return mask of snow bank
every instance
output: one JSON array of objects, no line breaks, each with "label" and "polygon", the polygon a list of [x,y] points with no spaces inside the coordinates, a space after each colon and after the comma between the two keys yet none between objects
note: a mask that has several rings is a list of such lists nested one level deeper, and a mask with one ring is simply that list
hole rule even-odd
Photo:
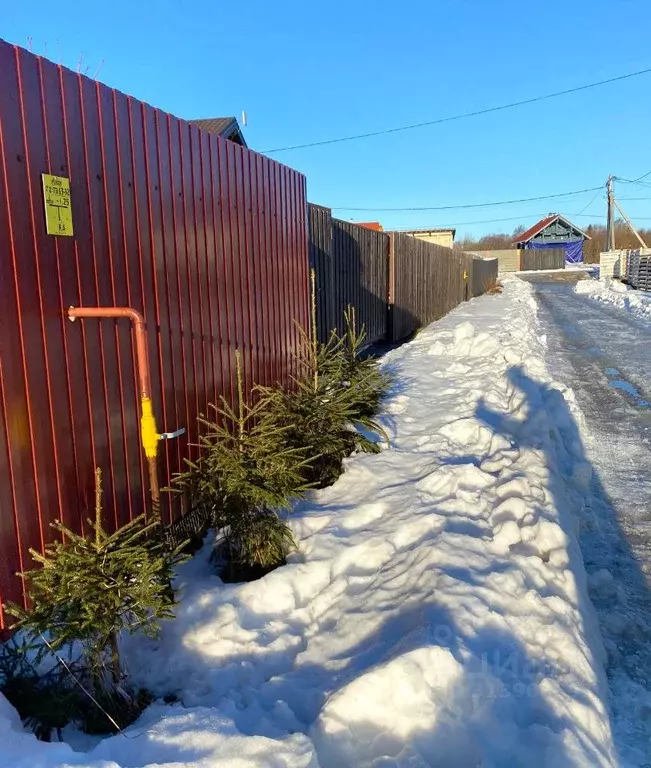
[{"label": "snow bank", "polygon": [[0,751],[9,732],[10,766],[82,765],[97,768],[224,766],[235,768],[364,768],[368,766],[546,767],[614,765],[609,722],[604,702],[603,653],[575,535],[582,492],[589,476],[563,395],[548,379],[530,285],[506,278],[503,295],[473,300],[387,356],[383,365],[398,376],[383,419],[392,446],[380,454],[351,457],[340,480],[297,508],[292,523],[300,548],[287,565],[253,584],[225,585],[210,571],[208,547],[179,570],[177,620],[167,623],[159,641],[124,638],[125,654],[134,678],[160,696],[174,692],[180,701],[173,706],[154,705],[123,735],[107,739],[86,754],[55,744],[40,744],[17,730],[16,718],[0,709]]},{"label": "snow bank", "polygon": [[651,294],[632,289],[618,281],[607,279],[602,280],[588,280],[580,281],[576,284],[575,293],[587,295],[596,300],[622,308],[635,315],[647,320],[651,319]]},{"label": "snow bank", "polygon": [[[212,708],[154,705],[145,712],[136,725],[126,730],[124,734],[106,739],[88,753],[76,752],[66,743],[43,743],[22,729],[18,714],[0,693],[0,765],[4,768],[66,768],[76,766],[87,768],[132,768],[166,766],[178,768],[319,768],[312,745],[308,738],[300,734],[289,735],[276,733],[276,737],[248,733],[241,716],[232,700]],[[90,744],[98,740],[93,737],[85,737]],[[84,737],[78,738],[80,744]]]},{"label": "snow bank", "polygon": [[555,275],[558,274],[572,275],[574,273],[584,274],[586,272],[595,272],[598,266],[594,265],[588,265],[567,263],[564,267],[555,269],[525,270],[518,270],[514,275],[549,274]]}]

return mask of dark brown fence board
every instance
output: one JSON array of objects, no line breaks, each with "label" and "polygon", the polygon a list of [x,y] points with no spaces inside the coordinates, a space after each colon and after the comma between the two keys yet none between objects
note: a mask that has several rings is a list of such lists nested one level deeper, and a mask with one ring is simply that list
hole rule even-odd
[{"label": "dark brown fence board", "polygon": [[563,248],[545,250],[529,249],[521,249],[521,256],[520,271],[542,270],[561,269],[565,268],[565,249]]},{"label": "dark brown fence board", "polygon": [[358,325],[364,325],[369,343],[384,339],[387,332],[388,248],[389,240],[386,234],[333,218],[329,209],[309,203],[308,209],[310,262],[316,273],[317,326],[319,338],[324,341],[334,327],[341,330],[344,324],[344,313],[348,306],[354,306]]},{"label": "dark brown fence board", "polygon": [[391,339],[396,341],[407,337],[418,329],[443,316],[469,297],[472,274],[472,259],[467,254],[424,241],[407,234],[397,232],[390,235],[393,239],[394,283],[393,305],[391,311],[392,318]]},{"label": "dark brown fence board", "polygon": [[315,274],[315,289],[317,324],[318,338],[324,343],[335,324],[335,298],[338,292],[338,276],[334,274],[332,252],[332,217],[329,209],[309,203],[308,209],[309,253],[311,267]]},{"label": "dark brown fence board", "polygon": [[394,340],[405,338],[418,328],[442,316],[472,295],[473,260],[471,256],[400,233],[393,234],[392,267],[390,271],[390,239],[388,234],[332,218],[329,209],[309,204],[309,219],[310,262],[316,272],[317,321],[319,338],[324,341],[332,328],[342,328],[344,312],[348,306],[355,306],[358,323],[365,325],[369,341],[375,342],[389,337]]},{"label": "dark brown fence board", "polygon": [[[0,250],[4,255],[0,263],[0,468],[4,480],[0,495],[0,599],[21,600],[21,584],[14,572],[31,566],[28,547],[40,549],[52,533],[49,523],[58,518],[80,531],[93,501],[93,469],[99,465],[105,473],[105,517],[110,526],[123,523],[141,512],[148,497],[148,480],[140,442],[140,401],[131,330],[127,321],[67,320],[67,307],[129,305],[144,314],[147,325],[153,404],[160,430],[187,428],[185,437],[161,443],[158,466],[161,484],[167,484],[197,436],[197,416],[218,396],[234,397],[234,349],[242,350],[247,385],[285,380],[294,368],[298,341],[293,320],[308,325],[308,277],[305,184],[299,173],[27,52],[0,41]],[[55,237],[45,234],[41,177],[45,172],[70,178],[75,237]],[[163,497],[163,516],[168,523],[182,510]]]},{"label": "dark brown fence board", "polygon": [[332,223],[332,238],[333,270],[340,280],[334,299],[334,309],[333,326],[342,329],[344,324],[344,313],[348,306],[355,307],[356,319],[359,326],[364,325],[368,341],[373,342],[386,337],[387,323],[388,245],[388,238],[386,234],[333,218]]}]

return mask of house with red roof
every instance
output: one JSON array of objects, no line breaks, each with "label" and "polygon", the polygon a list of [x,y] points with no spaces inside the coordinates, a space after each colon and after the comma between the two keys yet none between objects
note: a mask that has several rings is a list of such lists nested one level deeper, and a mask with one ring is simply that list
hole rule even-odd
[{"label": "house with red roof", "polygon": [[579,263],[583,261],[583,245],[585,241],[591,239],[585,232],[581,230],[560,214],[550,214],[520,235],[514,243],[517,248],[524,249],[535,249],[540,250],[564,248],[566,253],[566,262]]}]

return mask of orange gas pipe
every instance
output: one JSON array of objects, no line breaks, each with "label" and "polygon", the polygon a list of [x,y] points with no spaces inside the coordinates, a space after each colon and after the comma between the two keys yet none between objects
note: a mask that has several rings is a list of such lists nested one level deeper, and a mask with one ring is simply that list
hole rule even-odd
[{"label": "orange gas pipe", "polygon": [[71,321],[86,318],[107,318],[112,319],[127,318],[132,322],[135,337],[136,355],[141,401],[141,436],[144,450],[148,463],[151,498],[155,514],[159,514],[160,494],[158,480],[156,460],[158,441],[158,436],[151,401],[151,385],[147,347],[147,335],[144,317],[137,310],[127,307],[69,307],[68,316]]}]

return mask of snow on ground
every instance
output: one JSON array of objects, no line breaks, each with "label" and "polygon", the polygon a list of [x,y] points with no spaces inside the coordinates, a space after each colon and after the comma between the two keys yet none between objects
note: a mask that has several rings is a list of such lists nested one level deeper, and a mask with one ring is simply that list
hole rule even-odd
[{"label": "snow on ground", "polygon": [[571,270],[580,271],[587,271],[593,273],[599,273],[600,264],[596,263],[590,263],[582,262],[578,263],[566,262],[566,268]]},{"label": "snow on ground", "polygon": [[382,454],[351,457],[339,482],[298,506],[292,519],[300,549],[286,566],[251,584],[225,585],[211,572],[208,546],[179,570],[177,620],[166,623],[159,641],[125,639],[125,654],[133,677],[160,696],[174,692],[179,701],[172,705],[154,704],[132,728],[81,753],[64,744],[42,744],[22,732],[10,708],[0,699],[0,764],[19,768],[195,766],[201,768],[363,768],[373,766],[461,768],[616,766],[605,699],[604,653],[576,537],[584,493],[591,479],[562,394],[547,377],[531,285],[507,278],[503,295],[475,300],[419,333],[413,341],[387,354],[384,365],[397,376],[384,421],[392,443]]},{"label": "snow on ground", "polygon": [[651,318],[651,293],[633,289],[616,280],[606,278],[602,280],[587,280],[578,282],[575,288],[576,293],[587,295],[596,300],[619,307],[647,320]]}]

